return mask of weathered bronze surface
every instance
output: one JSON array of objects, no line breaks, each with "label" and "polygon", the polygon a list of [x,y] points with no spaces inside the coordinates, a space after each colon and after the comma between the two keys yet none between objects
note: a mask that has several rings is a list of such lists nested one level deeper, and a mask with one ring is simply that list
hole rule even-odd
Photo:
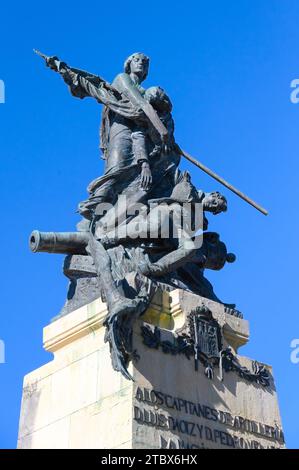
[{"label": "weathered bronze surface", "polygon": [[[194,187],[189,173],[180,171],[179,166],[181,155],[193,161],[175,142],[171,100],[161,87],[143,88],[141,84],[147,76],[149,67],[149,58],[141,53],[132,54],[125,62],[123,72],[116,76],[111,85],[99,76],[69,66],[55,57],[49,57],[38,52],[49,67],[60,75],[68,86],[72,95],[79,98],[91,97],[104,106],[100,131],[101,147],[105,164],[104,174],[88,184],[88,199],[79,203],[78,210],[83,219],[78,223],[76,232],[57,233],[33,231],[30,237],[30,248],[34,252],[62,253],[68,255],[65,260],[64,271],[70,280],[68,298],[61,314],[66,314],[100,296],[107,302],[108,314],[106,320],[106,341],[109,341],[113,367],[130,380],[130,375],[127,370],[128,361],[135,357],[132,348],[132,327],[134,320],[144,312],[157,288],[168,289],[181,288],[221,303],[204,274],[205,269],[221,270],[227,262],[235,261],[235,256],[229,252],[217,233],[208,231],[207,213],[218,214],[227,210],[227,200],[218,192],[207,193]],[[266,211],[223,180],[225,185],[264,213]],[[213,176],[212,172],[197,161],[199,167]],[[235,304],[224,304],[229,308],[233,308]],[[165,226],[169,230],[165,236]],[[183,219],[183,225],[177,223]]]}]

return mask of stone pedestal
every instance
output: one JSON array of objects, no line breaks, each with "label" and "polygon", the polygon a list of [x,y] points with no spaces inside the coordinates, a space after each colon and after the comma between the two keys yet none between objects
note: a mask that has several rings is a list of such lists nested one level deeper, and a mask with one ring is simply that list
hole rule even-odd
[{"label": "stone pedestal", "polygon": [[[143,448],[147,449],[170,448],[282,448],[284,444],[276,393],[271,368],[266,366],[270,374],[270,384],[266,386],[249,377],[241,371],[255,371],[255,362],[238,354],[238,348],[247,342],[249,335],[248,322],[228,311],[222,305],[177,289],[171,292],[158,291],[146,313],[136,323],[134,328],[133,343],[139,359],[130,364],[129,369],[135,381],[128,381],[112,369],[108,344],[104,342],[104,332],[103,321],[106,314],[106,306],[99,299],[56,320],[44,328],[44,348],[54,354],[54,360],[25,376],[19,431],[18,448],[82,448],[115,449]],[[214,377],[208,378],[206,366],[176,349],[176,337],[183,332],[189,313],[202,302],[206,304],[221,329],[223,350],[229,346],[240,366],[239,370],[224,371],[218,366],[214,368]],[[146,332],[156,338],[159,332],[159,342],[149,342],[145,336]]]}]

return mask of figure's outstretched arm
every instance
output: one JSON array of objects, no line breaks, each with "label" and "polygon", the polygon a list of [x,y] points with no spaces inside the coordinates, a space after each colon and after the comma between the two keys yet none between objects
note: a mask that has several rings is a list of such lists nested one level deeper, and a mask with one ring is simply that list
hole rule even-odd
[{"label": "figure's outstretched arm", "polygon": [[58,71],[70,89],[71,94],[76,97],[82,98],[89,97],[95,98],[99,102],[103,103],[101,90],[100,85],[105,84],[105,89],[110,89],[110,85],[101,78],[83,71],[70,67],[63,62],[59,62],[59,67]]},{"label": "figure's outstretched arm", "polygon": [[47,56],[36,50],[34,51],[45,60],[47,66],[61,75],[65,82],[70,88],[72,95],[80,98],[89,97],[93,97],[102,103],[102,85],[107,90],[111,90],[117,99],[118,92],[107,82],[101,77],[82,70],[71,67],[61,60],[56,56]]}]

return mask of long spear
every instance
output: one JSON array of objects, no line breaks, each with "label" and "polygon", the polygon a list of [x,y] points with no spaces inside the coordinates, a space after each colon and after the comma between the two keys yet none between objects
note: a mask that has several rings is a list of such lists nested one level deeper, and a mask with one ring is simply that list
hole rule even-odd
[{"label": "long spear", "polygon": [[177,145],[177,150],[181,155],[200,169],[219,182],[249,204],[251,205],[263,214],[268,216],[268,211],[259,205],[254,201],[229,183],[220,176],[211,170],[182,149]]}]

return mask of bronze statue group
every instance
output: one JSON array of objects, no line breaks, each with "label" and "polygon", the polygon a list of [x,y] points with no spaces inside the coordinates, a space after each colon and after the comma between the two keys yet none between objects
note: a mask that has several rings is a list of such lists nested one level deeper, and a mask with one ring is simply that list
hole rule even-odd
[{"label": "bronze statue group", "polygon": [[152,297],[158,288],[168,290],[180,288],[221,303],[204,274],[205,269],[221,270],[226,262],[233,262],[235,258],[227,249],[217,233],[208,231],[207,213],[218,214],[227,210],[227,200],[218,192],[207,193],[195,187],[188,172],[179,170],[181,152],[175,141],[171,101],[163,89],[157,86],[145,89],[141,85],[148,75],[149,58],[141,53],[134,53],[125,61],[123,73],[118,74],[111,85],[100,77],[71,67],[57,58],[42,55],[49,67],[60,74],[74,96],[79,98],[92,97],[103,105],[100,135],[105,168],[104,174],[90,183],[88,187],[89,198],[79,204],[78,210],[82,217],[77,230],[87,234],[86,256],[91,256],[99,280],[100,290],[99,294],[107,304],[108,312],[105,322],[106,328],[106,339],[109,343],[113,367],[131,380],[127,367],[130,360],[136,358],[132,342],[132,330],[135,319],[144,313]]}]

